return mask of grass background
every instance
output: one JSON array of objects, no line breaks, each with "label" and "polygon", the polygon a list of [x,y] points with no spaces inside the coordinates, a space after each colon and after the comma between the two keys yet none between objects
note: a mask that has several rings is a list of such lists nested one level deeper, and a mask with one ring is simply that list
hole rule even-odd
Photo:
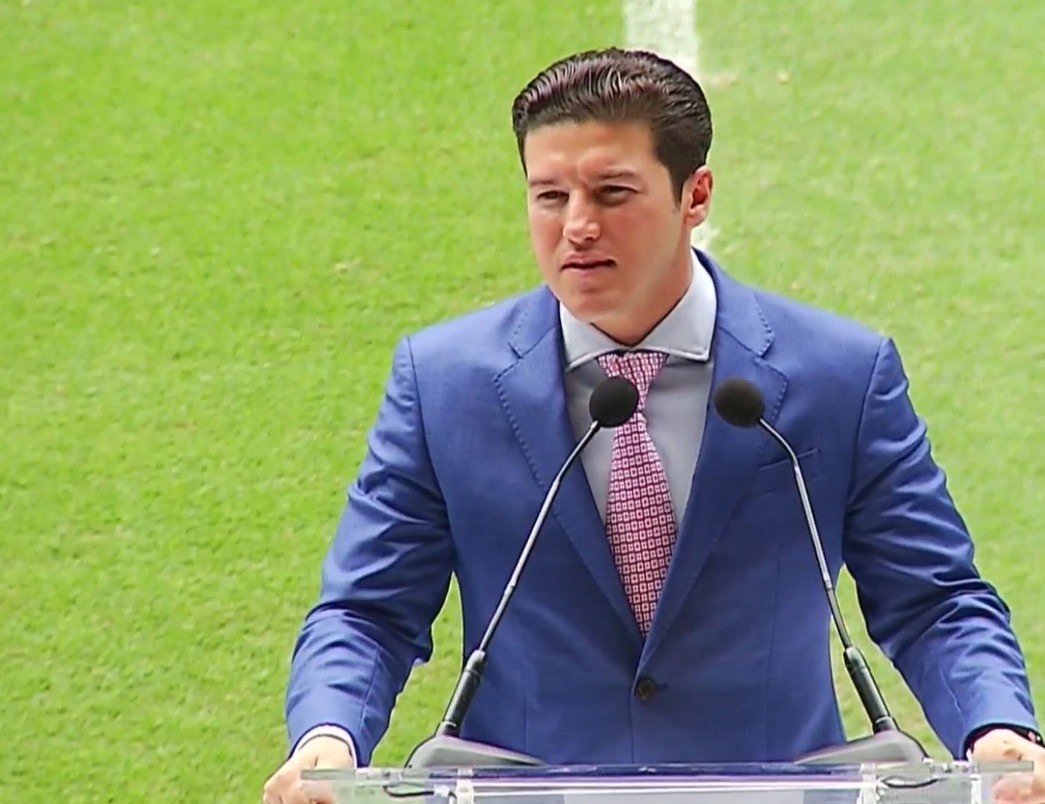
[{"label": "grass background", "polygon": [[[619,3],[545,0],[273,3],[0,0],[0,726],[0,801],[252,801],[283,755],[282,696],[291,641],[317,589],[318,569],[380,396],[394,342],[401,334],[536,283],[525,235],[523,193],[508,117],[511,98],[536,70],[567,52],[621,41]],[[1040,615],[1043,430],[1039,413],[1045,405],[1040,143],[1045,95],[1037,67],[1045,6],[1032,0],[915,0],[907,5],[803,0],[700,0],[701,63],[716,125],[715,253],[736,276],[867,321],[896,337],[953,492],[978,540],[979,564],[1012,606],[1039,703],[1045,684],[1045,626]],[[374,761],[397,764],[440,714],[458,662],[454,600],[436,626],[437,657],[412,679]],[[876,654],[871,656],[900,717],[939,753],[916,704]],[[866,731],[845,682],[838,684],[852,732]],[[843,583],[846,613],[858,617],[851,588]]]}]

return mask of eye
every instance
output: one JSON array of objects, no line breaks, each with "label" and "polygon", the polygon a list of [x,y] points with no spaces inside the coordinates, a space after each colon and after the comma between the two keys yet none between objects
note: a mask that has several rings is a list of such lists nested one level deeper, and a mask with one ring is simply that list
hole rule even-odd
[{"label": "eye", "polygon": [[630,187],[618,185],[608,185],[600,188],[600,194],[605,198],[613,202],[623,202],[628,196],[634,192]]},{"label": "eye", "polygon": [[539,193],[536,197],[538,201],[545,202],[556,202],[565,200],[567,196],[565,192],[558,190],[546,190]]}]

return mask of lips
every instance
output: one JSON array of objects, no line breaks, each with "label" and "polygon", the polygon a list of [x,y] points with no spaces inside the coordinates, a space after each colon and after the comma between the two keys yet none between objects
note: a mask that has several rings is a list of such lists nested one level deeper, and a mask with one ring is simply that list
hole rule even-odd
[{"label": "lips", "polygon": [[588,270],[592,270],[602,268],[611,268],[615,266],[615,262],[611,259],[607,258],[585,257],[579,257],[566,260],[563,264],[563,269]]}]

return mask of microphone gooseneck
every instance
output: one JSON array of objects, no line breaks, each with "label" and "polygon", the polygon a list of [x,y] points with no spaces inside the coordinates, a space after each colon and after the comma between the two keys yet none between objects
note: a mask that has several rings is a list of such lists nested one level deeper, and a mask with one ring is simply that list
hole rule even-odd
[{"label": "microphone gooseneck", "polygon": [[430,767],[436,765],[537,764],[537,760],[490,746],[486,746],[459,738],[460,727],[481,682],[490,643],[503,617],[533,550],[539,533],[548,515],[566,474],[600,429],[618,427],[630,419],[638,408],[639,392],[627,378],[615,377],[603,380],[594,390],[589,400],[589,411],[592,421],[588,429],[568,456],[551,483],[496,608],[477,646],[469,656],[451,696],[443,717],[432,736],[415,748],[407,762],[407,767]]},{"label": "microphone gooseneck", "polygon": [[[870,740],[825,750],[821,759],[842,761],[851,757],[894,758],[904,761],[919,760],[926,756],[924,750],[915,740],[901,731],[889,710],[862,652],[853,643],[842,615],[798,457],[788,441],[764,419],[765,403],[761,390],[747,380],[732,376],[721,383],[713,396],[713,403],[719,415],[730,424],[743,428],[760,427],[784,450],[792,466],[808,532],[811,539],[833,622],[843,649],[843,660],[876,737],[882,735],[885,739],[877,742]],[[820,761],[821,755],[812,756],[811,761]]]}]

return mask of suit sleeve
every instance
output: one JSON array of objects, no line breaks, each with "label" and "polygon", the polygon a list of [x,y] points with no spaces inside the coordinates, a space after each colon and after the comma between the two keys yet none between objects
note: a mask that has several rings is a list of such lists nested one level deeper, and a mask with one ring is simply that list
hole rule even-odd
[{"label": "suit sleeve", "polygon": [[346,504],[323,564],[320,597],[306,617],[294,650],[286,699],[286,718],[290,744],[294,746],[305,732],[320,724],[341,726],[352,736],[361,766],[369,762],[374,747],[385,732],[396,696],[402,691],[414,662],[427,660],[432,652],[431,626],[446,597],[454,556],[444,504],[428,454],[409,340],[403,340],[395,348],[392,370],[358,475],[348,491]]},{"label": "suit sleeve", "polygon": [[913,410],[900,357],[891,341],[881,342],[864,400],[848,503],[844,551],[870,635],[899,670],[921,704],[932,727],[954,757],[963,757],[966,737],[986,723],[1000,722],[1036,729],[1023,658],[1011,626],[1008,607],[976,570],[971,538],[947,491],[944,474],[931,457],[925,426]]}]

